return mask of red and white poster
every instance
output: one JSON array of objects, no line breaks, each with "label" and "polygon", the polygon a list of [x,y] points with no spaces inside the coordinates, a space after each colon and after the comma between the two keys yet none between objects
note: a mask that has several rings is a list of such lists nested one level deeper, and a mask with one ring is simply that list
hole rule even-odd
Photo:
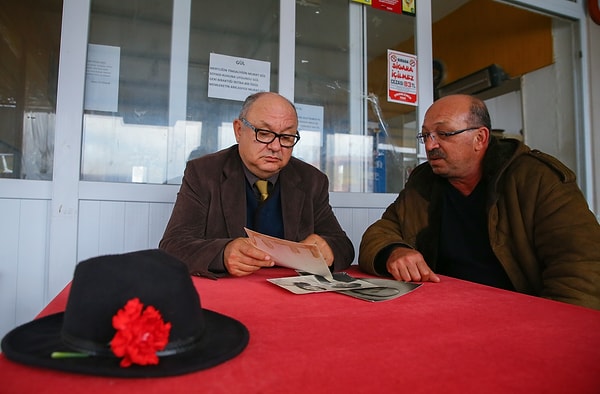
[{"label": "red and white poster", "polygon": [[417,86],[417,57],[414,55],[388,49],[388,92],[387,97],[388,101],[416,106],[418,105]]},{"label": "red and white poster", "polygon": [[372,7],[375,8],[383,10],[400,14],[402,14],[402,2],[399,0],[373,0],[372,3]]}]

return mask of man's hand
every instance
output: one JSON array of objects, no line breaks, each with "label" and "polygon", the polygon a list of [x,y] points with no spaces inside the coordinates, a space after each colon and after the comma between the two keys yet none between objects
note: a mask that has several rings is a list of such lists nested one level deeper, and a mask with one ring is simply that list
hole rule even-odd
[{"label": "man's hand", "polygon": [[327,265],[330,266],[334,263],[334,256],[332,251],[327,242],[323,238],[316,234],[310,234],[307,238],[299,242],[305,244],[316,244],[321,252]]},{"label": "man's hand", "polygon": [[269,255],[256,247],[250,242],[248,238],[237,238],[227,244],[224,250],[224,264],[227,271],[234,276],[243,276],[248,275],[258,270],[263,267],[272,267],[274,263]]},{"label": "man's hand", "polygon": [[421,253],[413,249],[403,247],[399,247],[394,249],[388,258],[386,264],[386,269],[396,280],[403,281],[426,282],[424,281],[436,282],[440,282],[440,278],[432,271],[425,261]]}]

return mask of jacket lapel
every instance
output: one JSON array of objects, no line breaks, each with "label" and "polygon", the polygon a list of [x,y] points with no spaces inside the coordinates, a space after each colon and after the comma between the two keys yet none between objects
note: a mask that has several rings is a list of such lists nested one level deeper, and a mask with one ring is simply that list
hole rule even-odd
[{"label": "jacket lapel", "polygon": [[288,164],[281,172],[279,177],[281,197],[283,222],[285,239],[295,240],[299,239],[300,221],[304,214],[304,202],[306,197],[306,193],[302,187],[302,178],[296,170],[292,159]]},{"label": "jacket lapel", "polygon": [[220,198],[224,216],[225,224],[228,233],[230,237],[235,237],[246,236],[243,229],[246,225],[246,189],[245,185],[246,179],[242,167],[242,163],[237,149],[232,149],[228,159],[225,163],[223,170],[221,182],[221,193]]}]

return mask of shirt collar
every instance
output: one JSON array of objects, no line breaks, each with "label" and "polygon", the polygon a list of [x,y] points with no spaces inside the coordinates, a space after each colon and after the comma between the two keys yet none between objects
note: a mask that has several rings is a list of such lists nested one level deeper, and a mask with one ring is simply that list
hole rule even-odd
[{"label": "shirt collar", "polygon": [[[253,174],[245,165],[242,161],[242,165],[244,170],[245,176],[250,185],[254,185],[254,184],[257,180],[262,179]],[[268,181],[273,185],[277,182],[279,174],[279,172],[266,179]]]}]

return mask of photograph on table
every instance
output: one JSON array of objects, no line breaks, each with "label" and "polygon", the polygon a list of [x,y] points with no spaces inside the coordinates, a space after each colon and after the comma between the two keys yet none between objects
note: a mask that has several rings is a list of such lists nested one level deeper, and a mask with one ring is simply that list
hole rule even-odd
[{"label": "photograph on table", "polygon": [[299,276],[280,278],[267,279],[268,281],[281,287],[295,294],[302,294],[326,292],[333,292],[341,290],[356,289],[365,289],[378,286],[360,279],[355,279],[352,281],[329,280],[319,275],[301,275]]}]

